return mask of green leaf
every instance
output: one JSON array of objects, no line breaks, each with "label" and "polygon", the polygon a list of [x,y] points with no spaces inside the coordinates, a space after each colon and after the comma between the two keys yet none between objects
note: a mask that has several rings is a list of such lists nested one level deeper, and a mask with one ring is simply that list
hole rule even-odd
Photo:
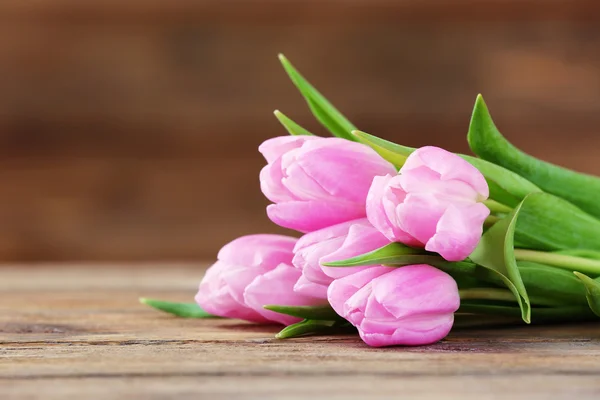
[{"label": "green leaf", "polygon": [[573,272],[581,281],[584,285],[586,289],[586,295],[589,306],[592,311],[598,316],[600,316],[600,282],[597,280],[595,280],[584,274],[579,272]]},{"label": "green leaf", "polygon": [[517,261],[518,268],[523,282],[531,299],[532,303],[535,303],[534,298],[538,297],[549,298],[567,305],[583,305],[587,304],[585,288],[579,280],[570,272],[566,270],[538,263],[525,261]]},{"label": "green leaf", "polygon": [[281,63],[294,84],[299,90],[305,99],[309,107],[316,119],[330,131],[333,135],[350,140],[355,140],[351,133],[356,127],[342,114],[320,93],[298,72],[284,55],[280,53],[279,58]]},{"label": "green leaf", "polygon": [[391,243],[380,248],[364,254],[347,259],[323,264],[324,266],[333,267],[346,267],[372,265],[387,264],[401,264],[405,265],[414,264],[418,264],[419,260],[423,262],[441,258],[434,253],[430,253],[422,249],[413,248],[400,243]]},{"label": "green leaf", "polygon": [[394,165],[398,169],[403,166],[408,156],[416,149],[396,144],[392,142],[388,141],[358,130],[354,130],[351,134],[355,137],[357,141],[370,147],[378,153],[383,158]]},{"label": "green leaf", "polygon": [[528,196],[521,208],[515,234],[515,239],[521,247],[545,251],[579,249],[600,250],[600,220],[591,216],[567,201],[556,196],[546,193],[535,193]]},{"label": "green leaf", "polygon": [[476,168],[483,174],[490,189],[490,198],[502,204],[512,207],[516,206],[529,194],[542,191],[537,186],[521,176],[505,168],[482,159],[466,155],[459,155]]},{"label": "green leaf", "polygon": [[514,233],[518,215],[523,203],[527,202],[528,197],[526,197],[522,204],[517,207],[506,217],[500,220],[483,235],[476,249],[469,257],[471,261],[496,273],[508,288],[515,296],[521,309],[523,321],[530,323],[531,311],[531,307],[527,291],[522,281],[514,255]]},{"label": "green leaf", "polygon": [[294,306],[272,305],[264,305],[265,309],[279,313],[309,320],[337,320],[342,319],[333,309],[329,304],[321,306]]},{"label": "green leaf", "polygon": [[292,120],[284,114],[278,110],[274,110],[274,114],[278,120],[284,127],[290,135],[299,136],[303,135],[306,136],[314,136],[313,134]]},{"label": "green leaf", "polygon": [[140,303],[147,305],[161,311],[185,318],[220,318],[206,312],[195,303],[183,303],[166,301],[154,299],[140,298]]},{"label": "green leaf", "polygon": [[355,329],[347,322],[318,320],[305,320],[286,327],[276,335],[276,339],[286,339],[304,336],[322,334],[330,334],[342,332]]},{"label": "green leaf", "polygon": [[477,286],[481,286],[481,282],[485,282],[496,285],[503,283],[498,274],[486,268],[481,267],[467,260],[460,262],[449,262],[445,260],[437,254],[420,249],[409,247],[400,243],[391,243],[380,248],[365,254],[347,259],[323,264],[324,266],[333,267],[346,267],[376,265],[384,265],[392,267],[399,267],[407,265],[426,264],[433,266],[451,275],[457,282],[460,288],[468,288]]},{"label": "green leaf", "polygon": [[472,151],[481,158],[506,168],[522,176],[538,186],[545,191],[567,200],[596,217],[600,217],[600,203],[597,197],[600,192],[600,178],[577,172],[540,160],[521,151],[507,141],[495,126],[488,109],[481,95],[477,96],[468,133],[468,141]]},{"label": "green leaf", "polygon": [[[471,156],[458,154],[460,156],[480,171],[487,181],[490,191],[490,198],[502,204],[513,207],[519,204],[528,194],[541,191],[538,187],[526,179],[515,173],[495,164]],[[385,159],[393,164],[398,168],[401,168],[409,155],[417,149],[396,144],[361,131],[352,131],[358,142],[368,145],[372,148]]]}]

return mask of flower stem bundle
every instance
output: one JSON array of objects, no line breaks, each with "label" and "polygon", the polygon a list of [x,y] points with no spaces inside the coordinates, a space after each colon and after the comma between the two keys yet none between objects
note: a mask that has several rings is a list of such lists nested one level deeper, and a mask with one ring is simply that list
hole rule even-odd
[{"label": "flower stem bundle", "polygon": [[600,178],[562,168],[529,156],[509,143],[496,127],[481,95],[476,98],[467,137],[473,156],[452,153],[433,145],[416,149],[391,142],[359,130],[322,95],[281,54],[280,61],[314,116],[333,137],[317,137],[280,111],[274,113],[289,135],[268,139],[259,148],[267,163],[260,173],[260,189],[272,203],[266,213],[275,224],[299,232],[301,237],[259,234],[236,239],[222,248],[214,265],[209,268],[196,295],[197,311],[193,305],[143,300],[148,304],[177,315],[191,317],[217,316],[242,319],[256,323],[279,323],[286,326],[276,338],[358,331],[364,342],[371,346],[424,345],[443,339],[454,326],[476,326],[494,324],[581,322],[600,319],[600,221]]}]

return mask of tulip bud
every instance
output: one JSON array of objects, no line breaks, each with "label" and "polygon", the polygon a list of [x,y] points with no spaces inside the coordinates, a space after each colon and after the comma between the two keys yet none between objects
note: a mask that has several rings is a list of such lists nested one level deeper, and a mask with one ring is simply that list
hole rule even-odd
[{"label": "tulip bud", "polygon": [[430,344],[440,340],[448,334],[453,324],[454,314],[460,304],[459,292],[455,281],[447,274],[431,266],[422,264],[395,268],[379,266],[371,267],[352,275],[336,280],[329,286],[328,295],[329,302],[336,312],[358,328],[361,338],[370,346],[378,347],[396,345],[421,345]]},{"label": "tulip bud", "polygon": [[477,169],[457,155],[436,147],[423,147],[412,153],[396,176],[388,175],[374,178],[367,200],[367,214],[369,221],[390,240],[436,252],[449,261],[460,261],[467,257],[476,247],[482,234],[483,224],[490,211],[482,202],[489,196],[489,189],[484,177]]},{"label": "tulip bud", "polygon": [[294,266],[302,271],[302,275],[294,287],[295,291],[302,294],[325,299],[327,298],[327,288],[334,278],[339,278],[356,272],[367,267],[357,267],[343,268],[325,267],[321,264],[328,261],[339,260],[349,258],[372,251],[389,243],[389,240],[370,224],[367,219],[363,218],[338,224],[308,233],[299,239],[294,248],[294,255],[293,262]]},{"label": "tulip bud", "polygon": [[308,136],[285,136],[267,140],[258,148],[269,164],[260,172],[261,188],[266,197],[274,203],[267,208],[268,217],[278,225],[303,232],[309,232],[351,220],[366,217],[365,204],[368,191],[374,176],[397,173],[395,167],[366,145],[338,138],[324,138]]},{"label": "tulip bud", "polygon": [[286,325],[299,322],[300,319],[263,309],[263,306],[273,304],[291,306],[303,306],[322,304],[324,301],[293,292],[293,288],[302,272],[292,266],[293,248],[296,242],[295,238],[278,235],[261,234],[241,237],[224,246],[218,254],[218,261],[209,268],[200,284],[199,290],[195,298],[200,307],[211,314],[224,317],[241,319],[261,323],[277,322]]}]

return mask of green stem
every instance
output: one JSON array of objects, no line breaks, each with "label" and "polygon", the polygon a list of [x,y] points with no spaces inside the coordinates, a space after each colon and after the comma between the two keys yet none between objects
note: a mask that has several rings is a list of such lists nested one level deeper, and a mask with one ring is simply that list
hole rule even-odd
[{"label": "green stem", "polygon": [[[599,318],[594,315],[588,307],[576,306],[566,306],[568,307],[544,308],[534,308],[532,311],[532,323],[565,322],[595,321]],[[474,314],[479,315],[492,315],[519,318],[522,313],[518,307],[497,306],[468,304],[461,304],[458,313]]]},{"label": "green stem", "polygon": [[528,261],[535,262],[564,269],[571,271],[575,271],[596,276],[600,275],[600,260],[594,260],[573,256],[540,251],[521,249],[514,249],[514,256],[517,261]]},{"label": "green stem", "polygon": [[500,213],[507,214],[511,212],[512,208],[491,199],[489,199],[482,202],[484,203],[482,204],[486,205],[492,214],[496,213]]},{"label": "green stem", "polygon": [[[458,290],[461,301],[468,300],[485,300],[500,301],[516,303],[517,301],[514,294],[509,290],[497,288],[473,288],[469,289]],[[564,303],[549,298],[534,296],[529,296],[530,302],[533,304],[547,306],[554,306],[561,305]]]},{"label": "green stem", "polygon": [[484,227],[490,227],[500,220],[500,218],[496,216],[492,215],[490,215],[485,219],[484,223]]},{"label": "green stem", "polygon": [[476,299],[481,300],[496,300],[501,301],[516,302],[516,299],[513,293],[508,290],[503,289],[489,288],[474,288],[468,289],[459,290],[460,300],[472,300]]}]

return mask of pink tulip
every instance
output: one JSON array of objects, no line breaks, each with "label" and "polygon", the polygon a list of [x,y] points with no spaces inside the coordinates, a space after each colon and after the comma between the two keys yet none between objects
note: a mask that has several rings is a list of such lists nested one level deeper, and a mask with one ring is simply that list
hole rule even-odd
[{"label": "pink tulip", "polygon": [[390,241],[371,225],[365,217],[335,225],[308,233],[299,239],[294,248],[293,265],[302,271],[302,275],[294,287],[295,292],[323,299],[327,299],[327,288],[334,278],[339,278],[356,272],[367,267],[323,267],[322,263],[330,261],[338,261],[366,253],[388,244]]},{"label": "pink tulip", "polygon": [[366,208],[369,221],[390,240],[413,246],[422,247],[429,251],[436,252],[449,261],[459,261],[468,257],[477,245],[482,234],[483,224],[489,213],[489,209],[481,202],[488,197],[489,191],[485,178],[477,169],[457,155],[436,147],[423,147],[411,154],[398,174],[375,177],[368,195]]},{"label": "pink tulip", "polygon": [[241,237],[224,246],[218,254],[218,261],[209,268],[200,284],[199,290],[195,298],[200,307],[212,314],[224,317],[241,319],[261,323],[276,322],[286,325],[301,321],[300,319],[263,309],[264,305],[279,305],[298,306],[322,304],[324,301],[293,292],[293,288],[302,272],[292,266],[293,248],[296,242],[295,238],[285,236],[261,234]]},{"label": "pink tulip", "polygon": [[368,146],[338,138],[324,138],[309,136],[285,136],[270,139],[261,144],[259,150],[264,156],[268,163],[260,173],[261,188],[266,197],[274,203],[267,207],[267,214],[272,221],[281,226],[303,232],[309,232],[340,223],[366,216],[365,203],[369,188],[374,177],[379,175],[396,174],[396,169]]},{"label": "pink tulip", "polygon": [[412,265],[398,268],[378,266],[369,268],[335,281],[329,286],[328,294],[329,302],[336,312],[358,328],[359,333],[364,342],[371,346],[377,347],[397,345],[422,345],[434,343],[445,337],[451,329],[454,319],[454,313],[461,303],[456,283],[448,274],[428,265]]}]

